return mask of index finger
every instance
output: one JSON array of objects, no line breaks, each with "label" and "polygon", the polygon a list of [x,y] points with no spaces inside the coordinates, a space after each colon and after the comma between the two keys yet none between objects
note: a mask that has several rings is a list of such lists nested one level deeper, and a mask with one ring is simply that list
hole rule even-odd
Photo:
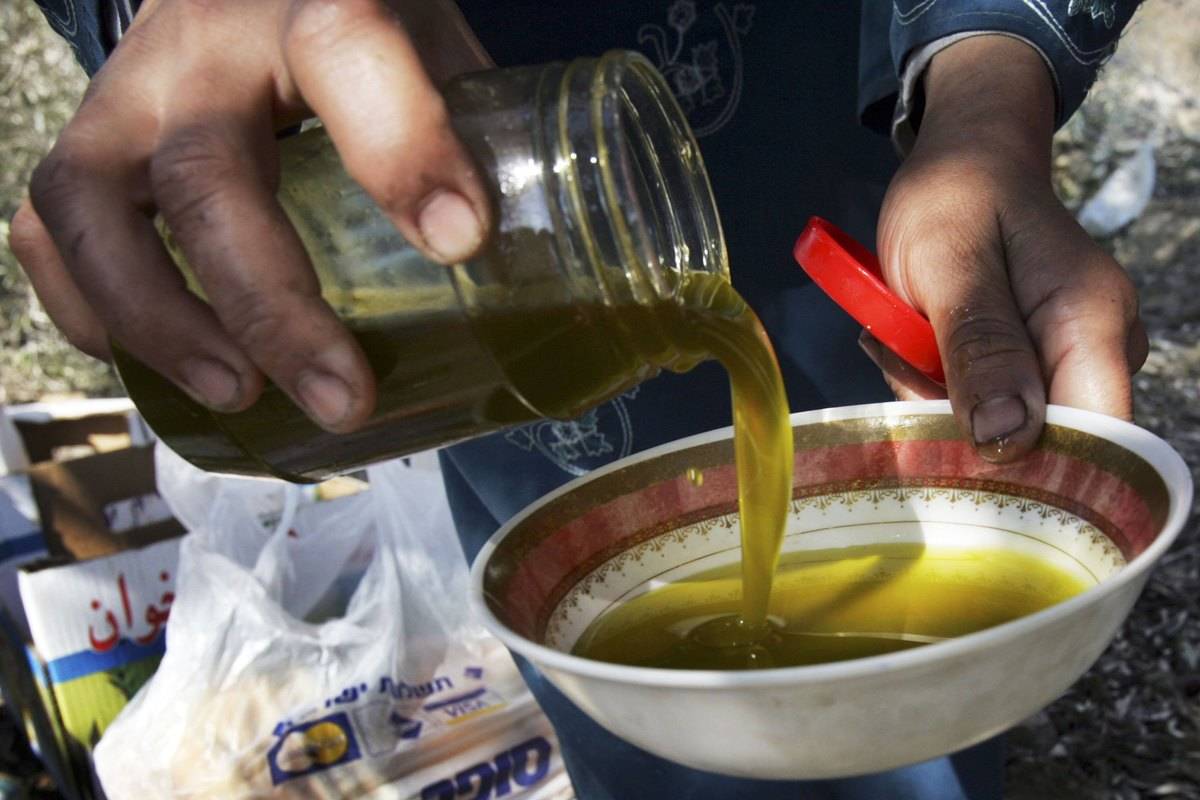
[{"label": "index finger", "polygon": [[1020,279],[1013,281],[1014,291],[1045,370],[1049,402],[1095,411],[1124,419],[1132,419],[1132,374],[1146,358],[1146,334],[1139,321],[1136,291],[1120,265],[1069,219],[1064,225],[1043,228],[1037,237],[1018,236],[1011,239],[1012,261]]},{"label": "index finger", "polygon": [[53,240],[29,200],[25,198],[12,219],[9,236],[10,249],[24,270],[43,307],[71,343],[83,352],[103,360],[112,358],[105,328],[70,276]]},{"label": "index finger", "polygon": [[1056,294],[1030,317],[1030,325],[1047,371],[1049,402],[1095,411],[1128,420],[1132,420],[1133,408],[1131,376],[1145,358],[1146,338],[1144,330],[1129,313],[1128,308],[1136,304],[1123,288],[1116,285],[1100,287],[1085,284],[1071,286]]}]

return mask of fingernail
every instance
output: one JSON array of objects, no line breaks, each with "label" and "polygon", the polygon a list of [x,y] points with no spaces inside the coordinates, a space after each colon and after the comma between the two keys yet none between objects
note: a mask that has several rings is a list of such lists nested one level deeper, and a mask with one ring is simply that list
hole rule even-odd
[{"label": "fingernail", "polygon": [[418,215],[418,225],[427,246],[437,257],[448,264],[460,262],[471,256],[482,242],[483,232],[481,223],[472,206],[461,194],[447,190],[438,190],[425,200]]},{"label": "fingernail", "polygon": [[341,379],[329,373],[315,370],[308,370],[302,374],[296,385],[296,390],[307,412],[325,427],[336,427],[345,420],[352,410],[353,396],[348,385]]},{"label": "fingernail", "polygon": [[194,398],[203,404],[218,410],[233,409],[240,398],[240,380],[236,372],[219,361],[207,358],[192,358],[184,362],[181,367],[182,377],[187,387]]},{"label": "fingernail", "polygon": [[1012,435],[1026,423],[1027,411],[1024,401],[1016,396],[1003,396],[983,401],[976,405],[971,414],[972,435],[976,444],[991,442]]}]

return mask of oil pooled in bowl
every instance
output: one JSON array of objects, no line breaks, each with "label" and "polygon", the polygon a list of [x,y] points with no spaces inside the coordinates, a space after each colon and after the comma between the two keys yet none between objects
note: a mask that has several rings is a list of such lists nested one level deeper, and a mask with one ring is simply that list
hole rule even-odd
[{"label": "oil pooled in bowl", "polygon": [[684,669],[751,669],[808,665],[877,655],[915,647],[970,633],[1028,615],[1079,593],[1095,584],[1094,579],[1025,553],[1010,550],[931,547],[903,542],[790,553],[784,556],[775,575],[767,620],[758,628],[740,615],[740,588],[736,564],[710,570],[652,590],[619,605],[597,618],[577,641],[572,653],[590,659],[629,665]]}]

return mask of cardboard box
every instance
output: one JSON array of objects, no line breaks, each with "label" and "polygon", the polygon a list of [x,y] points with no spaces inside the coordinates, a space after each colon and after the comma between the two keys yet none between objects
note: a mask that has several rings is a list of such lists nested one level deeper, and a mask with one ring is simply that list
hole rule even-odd
[{"label": "cardboard box", "polygon": [[55,774],[83,800],[99,796],[92,772],[90,754],[105,729],[156,668],[165,647],[165,628],[173,598],[181,525],[171,517],[155,490],[153,449],[146,446],[34,466],[27,475],[42,523],[42,535],[51,556],[22,566],[17,574],[20,602],[29,625],[25,650],[37,690],[37,704],[47,720],[37,741],[46,764],[61,763]]},{"label": "cardboard box", "polygon": [[46,550],[52,557],[80,560],[103,557],[138,548],[182,534],[183,527],[171,517],[155,491],[154,453],[152,447],[136,447],[62,462],[52,462],[36,465],[29,470],[29,476],[40,519]]},{"label": "cardboard box", "polygon": [[[43,504],[61,491],[59,483],[68,477],[59,474],[53,462],[110,451],[115,447],[150,443],[152,436],[128,398],[114,398],[35,403],[0,408],[0,520],[0,602],[20,632],[29,637],[29,629],[17,590],[17,572],[22,565],[47,557],[48,552],[30,473],[31,458],[45,486]],[[124,468],[120,458],[104,463],[76,467],[81,481],[146,480],[146,463],[152,471],[152,461],[134,465],[137,476],[97,475],[105,465],[117,469]],[[78,492],[55,503],[69,518],[72,512],[63,508],[67,500],[73,500],[81,510],[95,499],[80,498]],[[71,555],[71,546],[61,545],[61,536],[53,538],[55,555]],[[114,551],[112,547],[93,546],[92,556]],[[63,528],[68,534],[80,528],[68,520]],[[98,525],[94,514],[88,521],[92,530]],[[136,519],[126,519],[126,527],[136,527]],[[133,536],[124,543],[137,546],[138,540]],[[108,519],[109,528],[121,519]],[[96,506],[103,516],[104,505]],[[79,553],[89,553],[84,546]]]},{"label": "cardboard box", "polygon": [[65,770],[87,798],[92,795],[90,753],[107,727],[154,672],[165,649],[165,630],[172,602],[180,539],[172,538],[137,549],[127,549],[103,558],[64,563],[50,562],[22,569],[19,575],[20,589],[31,631],[32,643],[27,649],[35,676],[41,674],[40,703],[59,728],[57,739]]},{"label": "cardboard box", "polygon": [[[152,441],[128,399],[27,405],[0,409],[9,431],[19,430],[18,448],[7,438],[4,467],[21,469],[0,476],[0,614],[0,686],[6,701],[22,719],[29,740],[67,800],[90,800],[101,795],[91,773],[90,752],[101,733],[155,668],[164,648],[163,632],[171,594],[181,526],[173,520],[155,490],[153,449],[128,446],[132,442]],[[108,624],[110,613],[120,629],[115,639]]]},{"label": "cardboard box", "polygon": [[154,438],[130,401],[126,398],[69,400],[11,406],[5,409],[6,418],[19,432],[28,464],[57,461],[148,444]]}]

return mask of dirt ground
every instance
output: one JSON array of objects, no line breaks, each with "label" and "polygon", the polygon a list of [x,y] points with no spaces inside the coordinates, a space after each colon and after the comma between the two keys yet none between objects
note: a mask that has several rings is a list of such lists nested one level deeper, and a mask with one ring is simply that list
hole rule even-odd
[{"label": "dirt ground", "polygon": [[[1138,286],[1143,318],[1151,340],[1151,356],[1135,381],[1137,422],[1170,441],[1197,474],[1200,463],[1200,171],[1200,6],[1186,0],[1153,0],[1143,7],[1082,110],[1060,132],[1057,143],[1057,181],[1061,196],[1072,208],[1093,194],[1103,179],[1147,140],[1155,146],[1157,180],[1151,202],[1138,219],[1104,243],[1127,268]],[[1095,666],[1066,695],[1011,735],[1008,797],[1030,800],[1046,798],[1200,798],[1200,528],[1194,511],[1184,534],[1159,566],[1121,634]]]},{"label": "dirt ground", "polygon": [[[1152,349],[1147,365],[1136,379],[1137,422],[1171,441],[1196,472],[1200,467],[1200,15],[1196,0],[1151,0],[1142,8],[1082,110],[1061,131],[1056,142],[1056,183],[1065,202],[1074,209],[1094,193],[1106,177],[1147,141],[1153,145],[1157,164],[1155,189],[1146,210],[1131,224],[1103,242],[1129,270],[1138,286]],[[1007,797],[1017,800],[1123,800],[1200,797],[1200,528],[1194,513],[1185,533],[1157,570],[1121,634],[1097,664],[1066,695],[1010,734]],[[8,0],[0,10],[0,243],[32,168],[75,107],[86,83],[68,48],[50,32],[30,0]],[[7,248],[0,247],[0,402],[21,402],[64,393],[103,395],[120,392],[110,369],[73,351],[58,334],[34,298]],[[0,736],[0,770],[25,774],[30,765],[13,764],[18,753]]]}]

